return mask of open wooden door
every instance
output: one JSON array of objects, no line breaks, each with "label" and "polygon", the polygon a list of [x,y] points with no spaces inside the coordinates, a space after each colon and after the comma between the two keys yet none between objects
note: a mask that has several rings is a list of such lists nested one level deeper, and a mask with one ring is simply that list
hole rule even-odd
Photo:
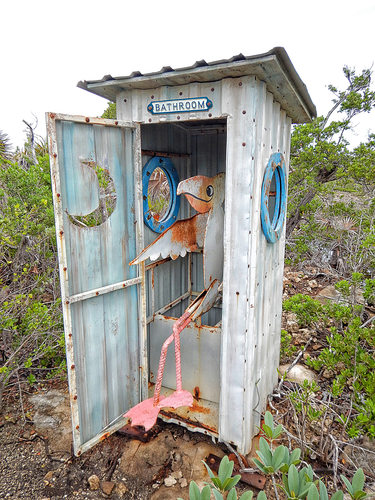
[{"label": "open wooden door", "polygon": [[47,121],[60,274],[73,430],[74,453],[78,456],[97,442],[124,425],[123,414],[147,395],[147,357],[146,352],[144,267],[130,267],[129,263],[143,247],[143,233],[140,132],[138,124],[118,121],[47,113]]}]

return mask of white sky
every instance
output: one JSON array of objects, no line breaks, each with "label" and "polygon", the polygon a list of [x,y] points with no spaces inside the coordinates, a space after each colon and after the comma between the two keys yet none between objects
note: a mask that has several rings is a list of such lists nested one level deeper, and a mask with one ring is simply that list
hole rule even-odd
[{"label": "white sky", "polygon": [[[35,114],[39,122],[37,132],[45,137],[44,112],[49,111],[100,117],[108,102],[75,86],[79,80],[101,79],[104,75],[125,76],[138,69],[143,73],[160,70],[164,66],[175,68],[192,65],[196,60],[204,59],[208,62],[231,57],[241,52],[247,56],[266,52],[276,46],[283,46],[307,87],[320,115],[329,110],[331,97],[326,85],[332,83],[339,87],[345,86],[342,68],[345,64],[358,70],[372,66],[375,60],[375,0],[316,0],[312,3],[298,0],[231,0],[223,2],[202,0],[190,0],[185,3],[171,0],[104,1],[92,0],[6,0],[1,4],[0,55],[0,129],[8,134],[14,146],[22,146],[25,138],[23,119],[33,122]],[[369,130],[375,131],[375,112],[358,124],[355,143],[365,139]]]}]

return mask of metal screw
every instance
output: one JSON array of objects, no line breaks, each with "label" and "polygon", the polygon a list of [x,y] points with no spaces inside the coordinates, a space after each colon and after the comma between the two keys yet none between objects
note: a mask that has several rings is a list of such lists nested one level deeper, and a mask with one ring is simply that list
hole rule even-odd
[{"label": "metal screw", "polygon": [[245,141],[244,143],[243,141],[242,146],[245,147],[246,145]]},{"label": "metal screw", "polygon": [[86,116],[85,120],[88,124],[90,121],[91,120],[87,117]]},{"label": "metal screw", "polygon": [[239,86],[242,86],[242,82],[239,82]]},{"label": "metal screw", "polygon": [[243,109],[242,114],[246,114],[246,110],[244,110]]}]

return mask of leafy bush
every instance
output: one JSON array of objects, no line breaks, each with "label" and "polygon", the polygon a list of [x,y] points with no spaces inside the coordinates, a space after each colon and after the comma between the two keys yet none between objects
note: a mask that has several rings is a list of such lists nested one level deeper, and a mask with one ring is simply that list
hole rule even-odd
[{"label": "leafy bush", "polygon": [[301,326],[317,324],[324,327],[326,332],[325,344],[316,357],[310,357],[306,358],[306,364],[318,371],[322,369],[329,370],[332,374],[331,391],[334,398],[339,398],[344,390],[351,395],[354,410],[349,423],[347,417],[342,416],[341,420],[345,423],[350,437],[366,434],[373,438],[375,437],[375,359],[374,355],[375,345],[375,326],[373,322],[366,325],[361,319],[364,309],[364,304],[356,304],[356,298],[359,288],[364,290],[363,296],[368,300],[373,300],[374,290],[374,280],[370,279],[364,280],[364,276],[359,273],[353,273],[351,280],[343,280],[337,283],[336,287],[342,295],[344,302],[324,305],[308,296],[297,294],[284,302],[284,309],[295,313],[298,321]]},{"label": "leafy bush", "polygon": [[55,232],[48,155],[44,154],[38,158],[38,165],[4,160],[0,162],[0,330],[0,401],[5,386],[12,381],[12,377],[26,376],[31,384],[41,375],[45,378],[46,374],[52,375],[62,370],[65,366],[63,331],[59,286]]},{"label": "leafy bush", "polygon": [[[275,498],[279,499],[278,489],[282,490],[288,500],[329,500],[327,489],[321,478],[314,481],[314,475],[311,465],[305,466],[299,469],[301,450],[297,448],[291,451],[285,446],[281,445],[274,447],[274,441],[279,439],[284,431],[281,424],[275,426],[272,414],[268,410],[265,414],[262,429],[264,436],[260,437],[258,454],[259,459],[252,459],[256,466],[262,473],[271,477],[273,482]],[[201,492],[195,482],[191,481],[189,489],[189,500],[210,500],[212,491],[215,500],[223,500],[226,493],[227,500],[237,500],[237,493],[235,487],[241,478],[240,474],[232,477],[234,462],[229,460],[227,456],[223,456],[219,467],[218,476],[215,475],[205,462],[203,462],[208,472],[211,482],[206,484]],[[341,475],[341,479],[346,487],[351,498],[355,500],[363,499],[367,497],[364,491],[364,474],[362,469],[358,469],[350,482],[345,476]],[[332,495],[331,500],[343,500],[343,490],[338,490]],[[251,500],[253,496],[253,491],[246,491],[239,500]],[[266,494],[262,491],[257,495],[257,500],[267,500]],[[280,477],[281,473],[282,483],[276,483],[275,477]]]}]

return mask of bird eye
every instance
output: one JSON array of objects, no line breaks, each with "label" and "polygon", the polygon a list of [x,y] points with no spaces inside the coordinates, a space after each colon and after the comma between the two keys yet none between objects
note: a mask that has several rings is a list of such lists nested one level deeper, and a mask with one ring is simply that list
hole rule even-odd
[{"label": "bird eye", "polygon": [[212,196],[214,192],[213,186],[211,185],[210,185],[206,188],[206,192],[209,197],[213,197]]}]

